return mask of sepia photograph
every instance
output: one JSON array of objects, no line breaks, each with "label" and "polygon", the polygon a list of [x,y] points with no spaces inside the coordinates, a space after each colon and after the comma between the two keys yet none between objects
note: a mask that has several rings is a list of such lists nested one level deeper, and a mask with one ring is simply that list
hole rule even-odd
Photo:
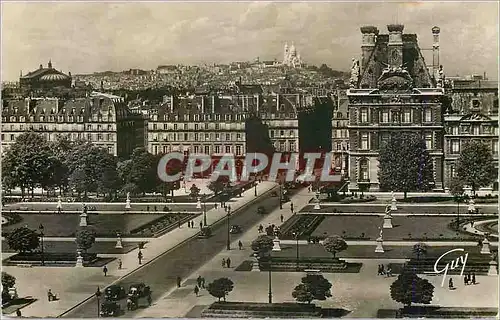
[{"label": "sepia photograph", "polygon": [[2,318],[240,318],[245,319],[384,318],[495,318],[499,317],[498,234],[499,192],[499,1],[295,1],[1,1],[1,200]]}]

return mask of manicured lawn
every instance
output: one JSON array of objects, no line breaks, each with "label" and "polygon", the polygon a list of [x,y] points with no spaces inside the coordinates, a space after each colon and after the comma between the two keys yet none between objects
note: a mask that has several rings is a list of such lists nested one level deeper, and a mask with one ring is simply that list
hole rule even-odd
[{"label": "manicured lawn", "polygon": [[[461,233],[457,235],[456,231],[450,229],[448,225],[455,217],[421,216],[407,216],[409,217],[394,216],[392,220],[393,229],[383,229],[383,240],[390,240],[417,239],[456,239],[460,238],[474,240],[476,238],[472,235]],[[348,239],[351,238],[360,238],[364,232],[364,237],[374,240],[379,236],[379,229],[383,223],[382,217],[372,216],[361,216],[334,215],[326,216],[319,226],[313,231],[312,236],[323,236],[325,233],[329,235],[336,234]]]},{"label": "manicured lawn", "polygon": [[[322,205],[320,210],[315,210],[313,205],[307,205],[299,212],[322,213],[377,213],[381,214],[385,212],[386,207],[378,205],[376,206],[368,205],[351,204],[347,205]],[[398,204],[398,210],[393,213],[402,214],[440,214],[444,213],[453,214],[457,214],[457,206],[444,206],[432,205],[432,206],[424,204],[419,205],[405,206]],[[483,207],[478,206],[480,213],[490,213],[488,214],[498,213],[498,208],[493,206]],[[467,205],[460,205],[460,213],[467,213]]]},{"label": "manicured lawn", "polygon": [[[109,254],[123,254],[135,249],[139,247],[137,242],[122,242],[123,249],[115,249],[116,242],[96,242],[88,251],[88,253]],[[71,252],[76,252],[77,248],[75,241],[44,241],[44,252],[60,252],[64,253]],[[15,251],[10,249],[6,241],[2,241],[2,252],[10,253]]]},{"label": "manicured lawn", "polygon": [[[375,253],[375,245],[372,246],[368,245],[351,245],[344,251],[337,254],[337,257],[342,258],[384,259],[407,259],[411,257],[412,253],[412,246],[394,246],[384,245],[385,253]],[[333,257],[330,253],[326,252],[321,244],[310,244],[306,245],[299,245],[299,257],[310,258],[316,257],[323,258]],[[442,254],[452,249],[463,248],[469,253],[469,256],[476,256],[480,255],[480,248],[475,246],[464,246],[459,245],[455,246],[449,246],[429,247],[426,256],[431,257],[438,257]],[[296,258],[296,249],[295,245],[281,245],[282,251],[273,251],[272,256]],[[498,247],[491,247],[492,251]]]},{"label": "manicured lawn", "polygon": [[[39,225],[43,223],[45,236],[69,237],[74,236],[79,227],[80,218],[78,214],[20,214],[22,220],[15,224],[2,228],[4,233],[19,227],[26,226],[32,229],[38,230]],[[98,215],[92,214],[88,215],[89,226],[96,231],[97,235],[115,237],[117,231],[121,232],[122,236],[130,235],[130,231],[155,220],[162,217],[164,214],[102,214]]]}]

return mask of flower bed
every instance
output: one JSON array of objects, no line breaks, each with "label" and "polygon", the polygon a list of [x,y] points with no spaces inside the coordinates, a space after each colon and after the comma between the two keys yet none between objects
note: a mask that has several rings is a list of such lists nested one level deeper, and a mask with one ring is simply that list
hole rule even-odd
[{"label": "flower bed", "polygon": [[196,216],[195,214],[177,213],[169,213],[137,228],[131,230],[130,233],[132,235],[139,235],[147,237],[157,236],[165,233],[173,229],[178,226],[179,222],[182,224],[192,219]]},{"label": "flower bed", "polygon": [[[77,253],[73,252],[69,253],[64,253],[44,252],[43,257],[46,262],[50,261],[65,262],[76,262],[77,257]],[[24,262],[40,262],[42,259],[42,254],[37,252],[38,253],[20,253],[13,256],[8,259],[11,262],[19,263]],[[82,251],[82,256],[85,262],[89,262],[94,261],[98,258],[96,253],[83,253]]]},{"label": "flower bed", "polygon": [[324,215],[301,215],[298,219],[294,220],[290,226],[286,226],[285,225],[286,229],[282,231],[282,235],[281,239],[289,240],[291,239],[295,239],[294,233],[298,235],[299,239],[304,240],[309,238],[311,234],[324,219]]},{"label": "flower bed", "polygon": [[353,203],[363,203],[375,201],[377,199],[376,197],[372,195],[367,195],[369,196],[359,197],[361,198],[352,197],[348,197],[341,200],[340,199],[340,203],[346,204]]}]

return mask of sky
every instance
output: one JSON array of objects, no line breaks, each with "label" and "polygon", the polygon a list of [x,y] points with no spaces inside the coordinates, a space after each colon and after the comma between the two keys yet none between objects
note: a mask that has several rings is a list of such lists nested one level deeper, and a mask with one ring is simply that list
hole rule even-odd
[{"label": "sky", "polygon": [[[77,74],[109,70],[118,71],[134,68],[155,69],[158,65],[177,64],[227,63],[233,61],[248,61],[258,57],[262,60],[282,59],[284,43],[294,43],[306,63],[318,65],[324,63],[338,70],[349,70],[352,59],[361,57],[361,34],[359,28],[363,25],[374,25],[383,33],[387,32],[387,24],[400,23],[405,25],[404,33],[417,33],[421,48],[432,48],[431,28],[436,25],[441,28],[440,59],[447,76],[487,73],[490,79],[496,79],[498,74],[498,2],[416,2],[396,3],[296,2],[292,3],[278,2],[128,2],[36,2],[2,2],[1,39],[2,49],[1,74],[3,82],[17,80],[21,71],[25,73],[37,69],[41,62],[45,67],[50,58],[56,69]],[[428,64],[432,62],[430,50],[423,53]]]}]

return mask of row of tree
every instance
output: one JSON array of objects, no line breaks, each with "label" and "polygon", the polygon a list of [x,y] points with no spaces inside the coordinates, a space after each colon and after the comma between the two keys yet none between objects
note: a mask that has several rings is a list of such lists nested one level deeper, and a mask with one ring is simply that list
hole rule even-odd
[{"label": "row of tree", "polygon": [[[380,147],[379,154],[379,170],[378,175],[381,189],[387,191],[395,191],[404,192],[406,197],[407,192],[412,192],[417,191],[424,192],[432,190],[434,183],[434,173],[433,160],[426,147],[425,141],[417,133],[396,133],[390,136],[389,140]],[[451,185],[458,185],[462,188],[466,185],[471,187],[474,192],[481,187],[486,187],[495,181],[497,175],[491,150],[489,146],[479,141],[472,140],[462,146],[456,169],[457,178]]]},{"label": "row of tree", "polygon": [[[67,136],[61,136],[55,141],[48,141],[40,134],[33,132],[28,132],[19,136],[6,153],[3,160],[3,184],[6,189],[20,188],[23,196],[29,191],[33,195],[34,188],[43,188],[43,190],[54,190],[58,189],[61,193],[72,192],[79,194],[95,193],[114,198],[118,191],[129,192],[133,194],[143,194],[149,192],[160,192],[165,196],[180,187],[179,182],[173,182],[167,183],[160,180],[157,175],[157,165],[162,155],[152,155],[143,148],[136,149],[128,160],[119,162],[117,158],[101,148],[87,141],[71,141]],[[180,162],[168,168],[170,175],[180,171],[182,166]]]}]

